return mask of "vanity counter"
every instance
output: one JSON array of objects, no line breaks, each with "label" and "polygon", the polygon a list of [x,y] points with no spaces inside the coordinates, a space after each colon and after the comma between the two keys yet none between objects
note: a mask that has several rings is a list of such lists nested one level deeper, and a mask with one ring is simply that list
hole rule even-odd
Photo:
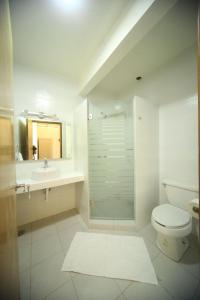
[{"label": "vanity counter", "polygon": [[73,183],[82,182],[84,181],[84,177],[82,173],[76,172],[69,172],[71,173],[66,173],[62,174],[57,177],[52,179],[42,180],[25,179],[21,179],[17,180],[17,183],[18,185],[25,184],[25,189],[24,187],[18,188],[17,193],[18,194],[39,190],[51,188]]}]

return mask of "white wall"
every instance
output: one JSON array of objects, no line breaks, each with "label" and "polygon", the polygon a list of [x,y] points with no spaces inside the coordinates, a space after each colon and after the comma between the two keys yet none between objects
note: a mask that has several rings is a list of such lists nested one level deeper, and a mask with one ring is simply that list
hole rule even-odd
[{"label": "white wall", "polygon": [[[183,51],[181,55],[177,57],[164,66],[145,77],[130,89],[123,98],[130,98],[134,95],[139,96],[134,98],[135,104],[135,144],[136,148],[135,159],[136,218],[138,224],[142,226],[148,219],[150,221],[152,209],[159,203],[163,203],[168,201],[166,191],[162,184],[163,179],[173,180],[182,184],[198,187],[198,145],[197,104],[197,68],[196,47],[194,46]],[[176,195],[176,198],[180,200],[177,205],[186,209],[188,200],[198,196],[198,194],[180,190],[174,190],[170,193],[170,197]]]},{"label": "white wall", "polygon": [[[198,187],[198,149],[197,98],[197,58],[196,47],[194,46],[185,51],[179,56],[167,64],[148,76],[143,78],[133,89],[132,92],[159,106],[159,173],[160,177],[159,198],[159,202],[163,203],[168,201],[166,191],[162,184],[163,179],[167,179],[185,185]],[[199,195],[196,193],[191,193],[181,190],[174,190],[170,195],[177,195],[177,205],[186,209],[188,200]]]},{"label": "white wall", "polygon": [[[167,202],[167,196],[166,191],[161,182],[166,179],[183,185],[196,187],[198,190],[198,108],[197,95],[194,96],[161,106],[159,110],[159,141],[160,163],[160,203]],[[177,205],[183,208],[187,209],[187,201],[195,197],[198,197],[197,193],[186,193],[179,195],[177,189]]]},{"label": "white wall", "polygon": [[[78,95],[78,91],[77,87],[70,82],[59,77],[51,74],[46,74],[24,66],[15,65],[14,68],[13,94],[14,98],[15,113],[16,117],[25,109],[35,112],[44,112],[48,114],[57,114],[57,115],[61,121],[70,122],[72,123],[72,131],[73,129],[73,117],[75,109],[82,100]],[[34,162],[33,161],[34,165],[30,164],[26,164],[26,168],[23,168],[21,162],[17,167],[17,176],[21,175],[21,169],[26,169],[26,173],[38,162]],[[67,168],[71,169],[74,165],[74,159],[70,160],[63,160],[62,163],[66,165]],[[56,163],[53,160],[51,163],[52,164]]]},{"label": "white wall", "polygon": [[133,102],[134,100],[134,134],[135,156],[135,164],[134,169],[135,179],[135,195],[136,215],[136,219],[137,227],[140,228],[150,221],[151,213],[152,209],[158,204],[158,192],[159,188],[158,177],[158,107],[146,99],[139,97],[135,96]]},{"label": "white wall", "polygon": [[75,162],[75,166],[76,170],[83,172],[84,176],[84,183],[80,183],[76,185],[76,206],[78,210],[84,221],[88,224],[89,222],[89,213],[90,215],[89,206],[89,198],[88,165],[88,138],[87,115],[87,99],[85,99],[77,108],[75,112],[75,158],[76,158]]},{"label": "white wall", "polygon": [[138,96],[149,99],[152,102],[160,106],[165,104],[170,103],[189,98],[197,92],[197,49],[195,45],[189,48],[184,51],[178,56],[150,74],[146,76],[144,76],[142,80],[137,82],[132,88],[129,92],[129,94]]},{"label": "white wall", "polygon": [[34,69],[19,65],[14,65],[14,78],[13,87],[15,110],[16,115],[26,108],[32,111],[43,111],[50,114],[54,114],[56,113],[61,120],[71,120],[73,116],[74,108],[80,103],[81,99],[78,95],[78,88],[73,83],[62,77],[55,75],[44,73]]},{"label": "white wall", "polygon": [[[73,117],[76,107],[82,100],[78,95],[78,89],[70,82],[55,75],[41,73],[41,72],[23,66],[15,65],[14,68],[14,75],[13,88],[15,111],[16,117],[25,109],[36,112],[44,112],[50,114],[57,114],[61,121],[71,122],[73,127]],[[50,201],[45,203],[43,192],[39,191],[32,194],[31,200],[28,203],[28,198],[26,194],[17,196],[17,204],[18,208],[17,212],[19,225],[58,213],[64,210],[70,209],[76,207],[75,184],[69,186],[57,188],[50,193]],[[16,166],[17,179],[30,178],[33,168],[37,168],[43,163],[39,161],[37,162],[26,161],[22,162],[18,162]],[[53,160],[48,163],[52,166],[58,167],[62,173],[70,172],[75,169],[74,158],[74,151],[73,151],[71,160]],[[55,199],[52,198],[54,194]]]}]

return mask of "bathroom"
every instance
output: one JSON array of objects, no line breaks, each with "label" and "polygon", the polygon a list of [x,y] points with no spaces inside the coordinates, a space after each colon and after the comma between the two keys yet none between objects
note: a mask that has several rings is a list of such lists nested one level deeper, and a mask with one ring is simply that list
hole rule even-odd
[{"label": "bathroom", "polygon": [[[1,99],[0,147],[6,137],[2,130],[12,108],[13,144],[15,161],[0,151],[0,164],[1,192],[7,179],[3,163],[5,158],[12,161],[13,182],[16,182],[16,199],[13,195],[16,210],[13,216],[17,232],[15,289],[8,274],[1,274],[2,288],[1,299],[64,299],[75,300],[184,299],[197,299],[200,292],[199,209],[199,177],[198,173],[199,157],[198,134],[198,27],[198,1],[176,0],[163,1],[157,0],[27,0],[9,0],[9,10],[4,0],[1,9],[6,11],[11,25],[13,52],[12,104],[5,110],[6,105]],[[78,235],[92,237],[111,237],[114,245],[115,238],[128,243],[129,238],[141,239],[145,246],[147,264],[156,279],[146,280],[139,270],[133,277],[126,275],[127,266],[118,270],[115,249],[110,253],[107,273],[100,266],[101,256],[107,256],[98,240],[86,248],[85,261],[79,269],[69,271],[65,260],[76,253],[71,250]],[[121,262],[138,265],[137,256],[140,251],[139,245],[129,258],[127,249],[120,248],[128,257]],[[92,241],[86,237],[79,248]],[[11,252],[7,251],[10,262]]]}]

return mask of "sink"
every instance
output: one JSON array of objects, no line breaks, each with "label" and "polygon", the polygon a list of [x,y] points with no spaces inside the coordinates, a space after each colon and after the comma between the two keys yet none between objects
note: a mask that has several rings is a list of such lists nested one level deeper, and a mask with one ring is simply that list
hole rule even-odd
[{"label": "sink", "polygon": [[45,167],[47,168],[42,167],[37,169],[33,171],[32,170],[32,174],[31,179],[36,180],[44,180],[53,179],[59,176],[59,170],[53,167]]}]

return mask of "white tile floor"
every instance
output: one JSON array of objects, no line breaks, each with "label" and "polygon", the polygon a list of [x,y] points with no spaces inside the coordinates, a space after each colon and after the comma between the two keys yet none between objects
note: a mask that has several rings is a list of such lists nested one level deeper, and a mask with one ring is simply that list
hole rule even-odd
[{"label": "white tile floor", "polygon": [[190,248],[183,258],[180,263],[174,262],[166,257],[159,251],[155,245],[156,234],[150,224],[139,233],[144,239],[154,266],[159,282],[159,286],[123,280],[118,280],[100,277],[89,276],[80,274],[61,272],[61,268],[66,252],[69,247],[74,235],[78,231],[87,231],[86,227],[79,215],[69,216],[68,217],[64,214],[58,216],[26,226],[26,233],[18,238],[19,244],[20,281],[21,291],[21,300],[27,299],[36,300],[42,299],[55,300],[145,300],[161,300],[180,300],[194,300],[199,299],[200,289],[200,258],[198,246],[194,238],[192,239]]}]

